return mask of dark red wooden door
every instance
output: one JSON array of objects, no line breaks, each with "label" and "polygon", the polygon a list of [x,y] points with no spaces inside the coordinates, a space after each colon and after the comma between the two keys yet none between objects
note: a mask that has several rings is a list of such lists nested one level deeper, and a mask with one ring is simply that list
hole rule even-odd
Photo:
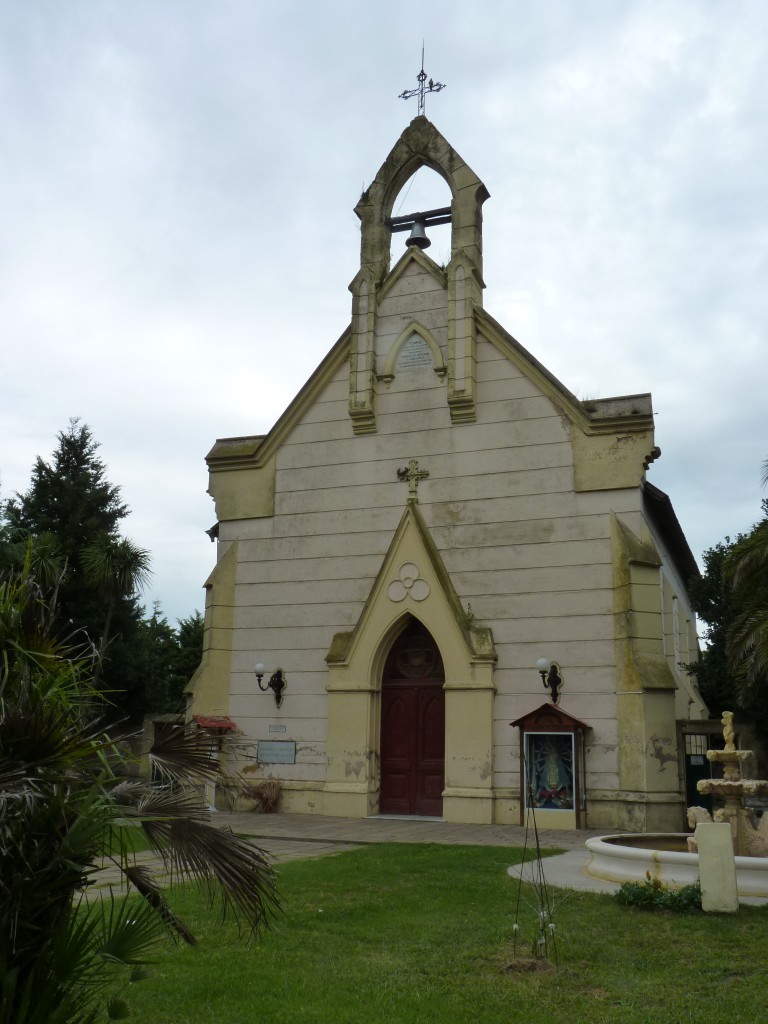
[{"label": "dark red wooden door", "polygon": [[387,661],[382,684],[381,717],[381,768],[380,813],[433,816],[442,816],[442,793],[444,786],[444,749],[445,719],[442,660],[432,636],[415,620],[397,639]]}]

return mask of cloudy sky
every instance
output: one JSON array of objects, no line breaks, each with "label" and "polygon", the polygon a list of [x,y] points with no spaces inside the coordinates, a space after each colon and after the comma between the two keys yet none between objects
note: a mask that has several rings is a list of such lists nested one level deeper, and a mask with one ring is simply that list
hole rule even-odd
[{"label": "cloudy sky", "polygon": [[145,600],[159,599],[171,620],[203,606],[202,584],[214,564],[214,549],[203,531],[215,522],[204,457],[217,437],[266,432],[349,322],[351,280],[359,266],[359,229],[352,207],[417,109],[397,96],[415,85],[424,38],[427,73],[448,86],[427,101],[427,115],[489,187],[484,226],[486,309],[581,398],[653,391],[660,458],[648,477],[671,496],[695,555],[760,517],[760,465],[768,455],[768,120],[768,4],[761,0],[393,0],[378,4],[344,0],[0,0],[0,499],[26,488],[35,456],[50,457],[57,434],[74,415],[91,425],[110,473],[132,510],[124,532],[152,553],[156,576]]}]

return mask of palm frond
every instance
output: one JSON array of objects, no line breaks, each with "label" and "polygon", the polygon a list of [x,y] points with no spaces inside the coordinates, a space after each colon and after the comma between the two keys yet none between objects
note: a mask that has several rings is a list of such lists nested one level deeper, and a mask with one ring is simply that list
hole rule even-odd
[{"label": "palm frond", "polygon": [[768,519],[765,519],[755,527],[749,535],[740,540],[731,553],[726,564],[726,575],[735,588],[753,591],[768,585]]},{"label": "palm frond", "polygon": [[735,621],[730,631],[727,645],[729,660],[740,681],[740,690],[752,690],[768,677],[768,619],[764,611],[752,609],[739,616]]},{"label": "palm frond", "polygon": [[180,818],[192,818],[208,821],[210,817],[210,811],[198,789],[185,789],[170,787],[161,787],[156,785],[148,788],[137,806],[137,815],[141,821],[162,820],[172,820]]},{"label": "palm frond", "polygon": [[181,938],[190,945],[197,945],[197,940],[180,918],[173,913],[164,896],[163,890],[153,878],[150,872],[145,866],[136,865],[127,868],[125,872],[127,878],[144,900],[146,907],[152,911],[156,921],[158,916],[170,933]]},{"label": "palm frond", "polygon": [[140,825],[151,847],[164,857],[173,840],[173,824],[175,820],[188,818],[206,821],[211,817],[208,808],[198,791],[166,787],[153,786],[144,796],[136,808],[136,819]]},{"label": "palm frond", "polygon": [[171,821],[169,847],[165,858],[173,876],[196,881],[206,892],[211,903],[220,896],[224,913],[232,912],[238,922],[245,923],[253,933],[267,924],[279,908],[274,872],[266,853],[252,842],[233,833],[207,823],[187,818],[180,818]]},{"label": "palm frond", "polygon": [[[155,907],[149,902],[139,903],[128,895],[119,900],[113,899],[109,902],[109,913],[102,916],[101,929],[98,946],[98,955],[102,958],[121,965],[130,966],[146,964],[150,955],[157,945],[161,932]],[[132,876],[131,880],[138,891],[139,887],[134,881],[145,869],[136,867],[130,869]]]},{"label": "palm frond", "polygon": [[132,808],[136,808],[142,799],[152,787],[152,783],[141,777],[120,778],[110,789],[111,797],[116,807],[125,809],[127,811]]},{"label": "palm frond", "polygon": [[105,534],[82,552],[82,564],[86,575],[90,582],[108,595],[119,597],[130,596],[140,592],[152,577],[149,552],[137,546],[127,538],[118,538]]},{"label": "palm frond", "polygon": [[197,781],[213,781],[221,775],[221,768],[217,758],[216,741],[210,736],[201,731],[194,731],[180,728],[169,732],[157,739],[153,744],[148,753],[153,770],[170,782]]},{"label": "palm frond", "polygon": [[118,900],[108,895],[104,900],[88,904],[70,905],[36,945],[33,955],[26,961],[16,953],[8,960],[8,950],[0,949],[0,1024],[90,1024],[103,1018],[103,1007],[107,991],[116,987],[120,970],[139,962],[145,963],[162,935],[154,910],[131,897]]}]

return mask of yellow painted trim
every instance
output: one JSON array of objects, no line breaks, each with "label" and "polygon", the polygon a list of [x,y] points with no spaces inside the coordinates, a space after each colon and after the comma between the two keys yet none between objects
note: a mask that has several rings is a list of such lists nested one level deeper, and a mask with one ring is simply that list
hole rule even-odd
[{"label": "yellow painted trim", "polygon": [[441,653],[445,670],[445,762],[446,784],[443,802],[445,820],[487,822],[493,819],[492,762],[495,649],[490,629],[476,626],[464,611],[428,529],[415,503],[408,503],[355,628],[335,636],[325,659],[328,665],[327,770],[324,805],[327,813],[372,814],[378,807],[380,720],[380,691],[385,661],[394,640],[412,617],[429,629]]},{"label": "yellow painted trim", "polygon": [[[641,797],[637,801],[624,800],[617,804],[616,826],[634,831],[647,831],[659,828],[662,821],[667,829],[678,830],[682,823],[679,819],[680,784],[675,709],[676,681],[663,652],[661,610],[660,556],[647,530],[639,537],[613,513],[611,518],[616,662],[616,716],[619,741],[618,752],[619,790],[637,792]],[[655,618],[651,610],[655,601],[657,611]]]},{"label": "yellow painted trim", "polygon": [[[576,829],[576,810],[535,809],[535,820],[538,828],[572,830]],[[531,817],[531,826],[533,823],[532,816],[527,810],[525,814]]]},{"label": "yellow painted trim", "polygon": [[[385,639],[387,650],[402,627],[406,611],[424,623],[440,646],[440,633],[445,634],[451,648],[462,661],[468,664],[494,663],[496,657],[490,630],[475,625],[463,608],[437,548],[416,503],[408,503],[356,625],[353,631],[337,634],[332,641],[325,659],[332,671],[328,689],[335,688],[334,666],[346,668],[354,664],[359,671],[352,673],[353,683],[345,682],[342,688],[369,689],[376,674],[376,668],[384,668],[374,664],[375,651]],[[389,601],[384,590],[397,577],[396,564],[418,557],[434,581],[431,597],[420,603],[404,600],[402,607]],[[446,687],[471,685],[466,674],[453,679],[448,670],[448,652],[441,647],[446,670]],[[375,641],[370,640],[373,619],[381,620]],[[439,597],[441,606],[439,616],[434,608]],[[366,660],[361,664],[361,649],[365,650]]]},{"label": "yellow painted trim", "polygon": [[234,621],[234,598],[238,559],[238,542],[234,541],[218,563],[206,583],[206,604],[202,659],[184,692],[190,696],[187,712],[188,720],[193,714],[212,715],[225,715],[229,714],[230,680],[232,656],[232,633]]},{"label": "yellow painted trim", "polygon": [[276,452],[259,464],[255,458],[249,466],[231,464],[210,470],[208,493],[213,497],[218,522],[242,519],[270,517],[274,515],[276,476]]}]

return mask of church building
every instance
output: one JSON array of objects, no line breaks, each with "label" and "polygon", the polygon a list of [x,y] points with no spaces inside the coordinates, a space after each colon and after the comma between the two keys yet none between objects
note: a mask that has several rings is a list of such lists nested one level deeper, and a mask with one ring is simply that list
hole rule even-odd
[{"label": "church building", "polygon": [[[351,284],[351,323],[268,434],[217,440],[207,458],[216,516],[217,563],[207,583],[204,658],[190,685],[188,718],[219,736],[227,768],[253,784],[272,776],[282,782],[282,810],[343,816],[412,815],[475,823],[520,823],[533,807],[540,827],[676,831],[682,829],[690,736],[708,713],[684,665],[697,658],[697,636],[685,582],[698,571],[668,497],[645,479],[648,466],[658,455],[649,393],[581,402],[483,308],[482,210],[489,193],[482,181],[423,115],[406,128],[355,208],[362,232],[360,269]],[[395,199],[421,166],[434,170],[450,188],[450,207],[393,218]],[[451,261],[441,267],[426,253],[430,225],[450,223]],[[391,266],[392,232],[411,231],[401,254]]]}]

